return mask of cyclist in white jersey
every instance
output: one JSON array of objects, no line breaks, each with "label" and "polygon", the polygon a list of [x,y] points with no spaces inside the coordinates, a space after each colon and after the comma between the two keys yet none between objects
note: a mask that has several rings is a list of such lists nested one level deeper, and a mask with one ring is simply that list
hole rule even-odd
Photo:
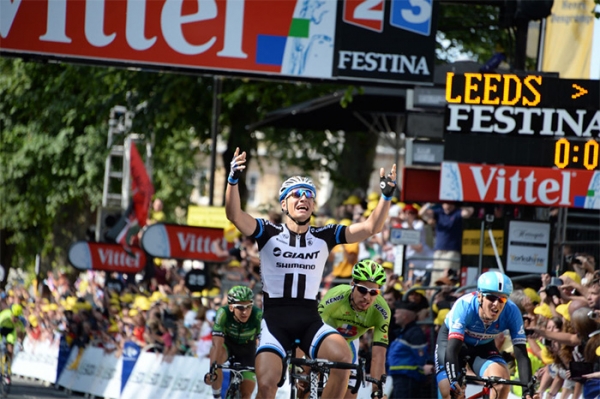
[{"label": "cyclist in white jersey", "polygon": [[[261,269],[264,297],[260,340],[255,363],[258,388],[257,398],[275,398],[278,383],[282,375],[284,358],[296,339],[300,340],[300,349],[312,358],[324,358],[331,361],[352,363],[352,356],[344,338],[333,328],[323,323],[318,311],[317,297],[326,261],[331,250],[335,245],[362,241],[382,231],[396,185],[396,165],[392,166],[391,172],[385,177],[384,168],[380,169],[380,185],[382,189],[382,196],[377,206],[366,221],[348,226],[333,224],[318,228],[308,226],[314,210],[316,190],[311,180],[305,177],[294,176],[284,182],[279,193],[280,205],[288,220],[282,224],[275,224],[263,219],[256,219],[241,209],[240,195],[237,185],[241,172],[245,168],[246,154],[237,148],[232,161],[226,194],[226,215],[242,234],[255,238],[260,251]],[[342,398],[348,386],[349,370],[332,369],[323,394],[324,398]]]}]

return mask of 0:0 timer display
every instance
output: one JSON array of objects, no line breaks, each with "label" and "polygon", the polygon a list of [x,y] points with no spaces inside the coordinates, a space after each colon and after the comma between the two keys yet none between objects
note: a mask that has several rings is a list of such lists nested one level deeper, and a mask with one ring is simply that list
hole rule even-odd
[{"label": "0:0 timer display", "polygon": [[600,144],[594,139],[590,139],[586,141],[572,140],[571,141],[565,138],[561,138],[555,142],[554,155],[554,165],[560,169],[577,168],[581,168],[582,167],[588,170],[594,170],[599,166]]}]

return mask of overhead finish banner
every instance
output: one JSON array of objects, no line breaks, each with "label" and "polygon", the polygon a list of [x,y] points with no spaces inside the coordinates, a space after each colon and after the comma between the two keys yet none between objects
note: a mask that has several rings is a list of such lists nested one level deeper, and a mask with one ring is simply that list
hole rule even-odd
[{"label": "overhead finish banner", "polygon": [[442,162],[439,200],[446,201],[474,202],[575,208],[600,209],[600,171],[576,170],[565,170],[545,168],[520,167],[472,164],[451,162]]},{"label": "overhead finish banner", "polygon": [[1,0],[0,14],[1,54],[24,55],[114,65],[240,75],[257,75],[284,78],[379,81],[393,83],[407,82],[432,84],[435,43],[434,7],[431,0],[326,0],[322,1],[310,0],[111,0]]}]

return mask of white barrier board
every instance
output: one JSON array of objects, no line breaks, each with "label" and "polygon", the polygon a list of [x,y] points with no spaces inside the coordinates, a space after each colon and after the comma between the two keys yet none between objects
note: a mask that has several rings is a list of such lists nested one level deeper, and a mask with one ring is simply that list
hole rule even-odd
[{"label": "white barrier board", "polygon": [[52,383],[56,383],[56,377],[57,373],[60,338],[53,341],[37,341],[29,339],[29,337],[25,337],[23,344],[23,350],[16,353],[12,363],[12,373],[19,376],[34,378]]}]

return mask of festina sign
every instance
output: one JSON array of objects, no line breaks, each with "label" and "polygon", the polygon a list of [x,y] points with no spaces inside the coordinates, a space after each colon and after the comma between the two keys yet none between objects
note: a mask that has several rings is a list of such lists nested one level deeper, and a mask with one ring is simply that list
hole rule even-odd
[{"label": "festina sign", "polygon": [[89,270],[104,271],[126,273],[138,273],[144,268],[146,261],[145,253],[139,248],[131,247],[127,251],[120,245],[114,244],[79,241],[69,247],[68,259],[72,266],[80,270]]},{"label": "festina sign", "polygon": [[468,134],[472,133],[506,135],[519,135],[525,137],[537,136],[558,138],[566,136],[579,137],[600,137],[600,110],[578,109],[535,108],[527,107],[505,106],[496,107],[489,105],[448,104],[446,108],[446,122],[445,129],[446,133],[461,133]]},{"label": "festina sign", "polygon": [[435,46],[434,8],[431,0],[326,0],[318,1],[296,0],[19,0],[0,0],[0,15],[1,53],[6,55],[33,56],[90,63],[142,67],[153,69],[173,69],[191,72],[242,75],[258,75],[262,77],[339,80],[371,80],[389,83],[414,82],[432,84]]},{"label": "festina sign", "polygon": [[440,188],[440,200],[449,201],[458,201],[543,206],[594,209],[600,209],[600,171],[576,170],[563,170],[547,168],[516,167],[504,166],[471,164],[451,162],[443,162],[441,171]]},{"label": "festina sign", "polygon": [[226,260],[216,255],[216,250],[224,245],[223,229],[215,228],[209,228],[190,226],[158,223],[149,226],[144,232],[142,236],[141,243],[142,247],[149,255],[160,258],[186,259],[203,261],[220,262]]}]

